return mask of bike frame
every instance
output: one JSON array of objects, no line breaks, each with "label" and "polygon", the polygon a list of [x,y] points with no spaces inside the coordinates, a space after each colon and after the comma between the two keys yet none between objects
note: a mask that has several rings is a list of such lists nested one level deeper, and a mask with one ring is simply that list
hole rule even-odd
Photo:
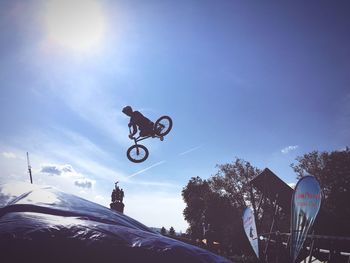
[{"label": "bike frame", "polygon": [[[159,138],[159,136],[158,136],[154,134],[155,135],[150,135],[143,137],[141,136],[129,138],[132,139],[133,139],[135,143],[136,146],[137,144],[137,142],[147,139],[151,137],[155,137]],[[129,131],[131,135],[132,133],[131,134],[131,129],[129,126]]]},{"label": "bike frame", "polygon": [[140,136],[136,138],[135,137],[131,138],[134,140],[135,144],[137,144],[137,142],[144,140],[153,136],[149,136],[143,137]]}]

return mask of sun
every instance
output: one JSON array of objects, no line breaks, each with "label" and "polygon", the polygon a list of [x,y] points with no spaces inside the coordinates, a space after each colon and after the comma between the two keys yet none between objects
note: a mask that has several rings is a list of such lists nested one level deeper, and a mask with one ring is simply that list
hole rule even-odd
[{"label": "sun", "polygon": [[70,48],[77,51],[87,51],[93,48],[97,48],[101,44],[105,31],[105,21],[100,2],[96,0],[51,0],[46,3],[45,21],[47,28],[49,39],[54,42],[67,48]]}]

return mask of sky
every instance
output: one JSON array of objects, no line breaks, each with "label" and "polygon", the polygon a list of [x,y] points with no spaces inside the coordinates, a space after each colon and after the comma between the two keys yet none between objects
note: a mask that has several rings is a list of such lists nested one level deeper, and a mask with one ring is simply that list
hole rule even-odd
[{"label": "sky", "polygon": [[[174,227],[176,231],[186,231],[187,225],[182,214],[185,205],[180,194],[191,177],[198,176],[205,179],[217,173],[216,165],[232,162],[236,157],[244,159],[259,169],[269,168],[287,183],[296,183],[296,175],[290,166],[297,157],[314,150],[329,151],[344,149],[350,141],[350,8],[348,1],[232,1],[104,0],[69,0],[29,1],[5,0],[0,2],[0,182],[14,181],[29,182],[26,155],[28,151],[35,184],[50,185],[109,207],[114,182],[118,181],[125,194],[125,213],[150,227]],[[173,119],[173,128],[163,141],[152,139],[142,141],[151,154],[145,162],[136,165],[127,159],[126,151],[133,143],[128,137],[128,118],[120,110],[128,104],[154,121],[165,114]]]}]

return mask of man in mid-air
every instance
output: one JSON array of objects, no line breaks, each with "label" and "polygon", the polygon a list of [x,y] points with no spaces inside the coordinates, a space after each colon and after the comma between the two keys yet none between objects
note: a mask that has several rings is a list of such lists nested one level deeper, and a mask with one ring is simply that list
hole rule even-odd
[{"label": "man in mid-air", "polygon": [[[133,111],[132,107],[131,106],[127,106],[123,108],[122,112],[131,118],[128,125],[129,127],[133,127],[137,126],[140,131],[139,135],[142,137],[151,136],[152,136],[154,132],[153,131],[154,123],[144,116],[138,111]],[[136,134],[137,130],[133,130],[132,134],[130,135],[131,137]]]}]

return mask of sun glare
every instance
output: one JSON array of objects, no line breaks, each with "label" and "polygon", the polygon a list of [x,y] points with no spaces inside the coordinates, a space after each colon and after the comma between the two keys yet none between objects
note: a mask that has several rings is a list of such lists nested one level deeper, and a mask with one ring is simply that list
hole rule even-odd
[{"label": "sun glare", "polygon": [[47,2],[45,19],[49,38],[56,43],[65,47],[73,49],[77,51],[86,51],[93,48],[97,48],[102,41],[105,29],[105,22],[100,2],[96,0],[51,0]]}]

